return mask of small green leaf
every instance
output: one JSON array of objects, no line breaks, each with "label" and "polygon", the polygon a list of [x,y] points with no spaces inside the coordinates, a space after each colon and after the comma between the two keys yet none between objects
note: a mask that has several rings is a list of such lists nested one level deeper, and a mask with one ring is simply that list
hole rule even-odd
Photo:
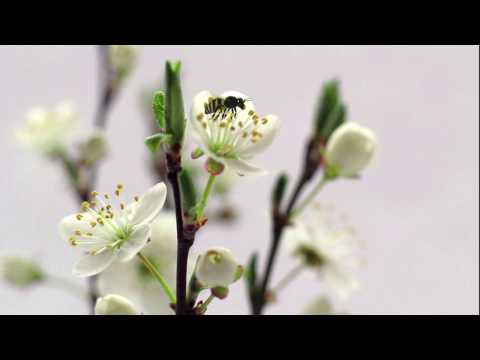
[{"label": "small green leaf", "polygon": [[161,133],[157,133],[148,137],[145,139],[145,143],[149,149],[152,153],[155,153],[160,145],[164,143],[166,144],[170,144],[172,140],[172,136],[168,134]]},{"label": "small green leaf", "polygon": [[162,91],[158,91],[154,93],[153,98],[152,105],[154,114],[157,121],[157,123],[160,128],[161,129],[165,129],[165,96],[163,92]]},{"label": "small green leaf", "polygon": [[345,122],[346,116],[346,108],[344,104],[339,103],[335,107],[331,112],[327,119],[327,120],[321,132],[321,135],[325,142],[327,142],[329,138],[335,129]]},{"label": "small green leaf", "polygon": [[321,133],[331,113],[337,105],[339,101],[339,89],[338,91],[339,84],[337,80],[333,80],[328,82],[323,86],[321,95],[317,107],[317,111],[315,119],[315,130],[316,134]]},{"label": "small green leaf", "polygon": [[173,135],[173,144],[182,144],[185,130],[186,122],[181,86],[180,76],[181,62],[172,63],[167,60],[166,67],[166,83],[165,106],[165,122],[166,132]]}]

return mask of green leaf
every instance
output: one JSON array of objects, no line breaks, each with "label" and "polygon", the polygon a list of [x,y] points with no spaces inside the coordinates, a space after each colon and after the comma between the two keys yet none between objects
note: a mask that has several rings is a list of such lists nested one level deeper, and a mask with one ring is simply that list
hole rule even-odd
[{"label": "green leaf", "polygon": [[165,107],[165,121],[166,133],[173,135],[173,144],[182,144],[184,136],[186,121],[184,110],[184,106],[181,87],[180,74],[181,64],[180,62],[172,63],[167,60],[166,67],[166,84]]},{"label": "green leaf", "polygon": [[165,129],[165,96],[163,92],[161,91],[156,91],[153,96],[153,97],[152,105],[155,118],[160,129]]},{"label": "green leaf", "polygon": [[248,264],[244,274],[244,278],[245,278],[249,287],[249,289],[252,289],[256,287],[257,263],[258,253],[254,253],[251,257]]},{"label": "green leaf", "polygon": [[322,140],[323,138],[326,143],[335,129],[345,122],[346,116],[346,105],[339,103],[335,107],[331,112],[328,117],[326,122],[321,132]]},{"label": "green leaf", "polygon": [[152,153],[155,153],[160,145],[164,143],[169,145],[172,141],[172,136],[168,134],[161,133],[157,133],[148,137],[145,139],[145,143],[149,149]]},{"label": "green leaf", "polygon": [[284,173],[282,173],[277,179],[272,194],[272,204],[274,209],[276,209],[280,207],[288,182],[288,176]]},{"label": "green leaf", "polygon": [[197,196],[195,187],[189,170],[184,167],[179,174],[180,188],[181,186],[183,205],[187,211],[194,208],[197,202]]},{"label": "green leaf", "polygon": [[319,102],[317,106],[317,110],[315,120],[315,131],[317,134],[321,133],[331,113],[335,108],[339,101],[339,89],[338,91],[339,84],[337,80],[332,80],[323,85],[322,92]]}]

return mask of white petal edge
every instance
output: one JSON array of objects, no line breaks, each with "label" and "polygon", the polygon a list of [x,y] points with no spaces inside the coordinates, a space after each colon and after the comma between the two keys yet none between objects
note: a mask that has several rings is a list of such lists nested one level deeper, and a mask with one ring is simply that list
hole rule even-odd
[{"label": "white petal edge", "polygon": [[115,260],[117,256],[117,252],[107,250],[102,252],[97,255],[86,255],[77,262],[74,266],[73,271],[73,275],[80,277],[87,277],[95,275],[103,271]]},{"label": "white petal edge", "polygon": [[222,160],[227,166],[241,176],[257,176],[266,175],[268,172],[263,169],[259,168],[243,160],[239,159],[228,159],[226,158]]},{"label": "white petal edge", "polygon": [[246,159],[253,157],[254,155],[264,151],[267,147],[271,145],[275,137],[280,126],[280,121],[278,117],[274,115],[268,115],[261,118],[267,119],[267,123],[258,130],[262,133],[262,138],[258,141],[254,143],[249,141],[239,152],[239,156]]},{"label": "white petal edge", "polygon": [[146,244],[150,235],[150,225],[141,225],[131,234],[129,239],[122,246],[119,251],[118,257],[120,261],[125,262],[130,260],[140,251],[141,251]]},{"label": "white petal edge", "polygon": [[166,186],[162,181],[151,188],[141,197],[139,201],[138,206],[132,214],[130,221],[132,225],[141,225],[149,223],[154,220],[161,210],[166,200],[167,190]]}]

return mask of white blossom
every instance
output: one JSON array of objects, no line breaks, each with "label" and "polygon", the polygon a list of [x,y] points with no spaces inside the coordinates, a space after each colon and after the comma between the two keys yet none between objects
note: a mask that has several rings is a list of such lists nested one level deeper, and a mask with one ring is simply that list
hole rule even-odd
[{"label": "white blossom", "polygon": [[325,154],[325,159],[328,166],[333,166],[338,176],[354,176],[359,174],[368,164],[372,158],[376,148],[376,136],[372,131],[355,123],[347,122],[337,128],[332,134],[327,144]]},{"label": "white blossom", "polygon": [[[192,116],[193,129],[204,152],[210,157],[235,171],[238,175],[255,175],[264,174],[265,171],[253,165],[249,161],[257,154],[265,150],[272,142],[279,127],[279,121],[276,115],[259,116],[254,109],[253,103],[246,95],[233,91],[226,92],[218,97],[207,91],[202,91],[195,96],[193,101]],[[218,111],[211,112],[219,101],[224,101],[228,98],[242,99],[243,103],[243,109],[239,107],[224,112],[225,107],[218,107]]]},{"label": "white blossom", "polygon": [[118,295],[111,294],[103,297],[98,298],[95,307],[95,315],[138,315],[140,314],[132,303],[127,299],[123,297]]},{"label": "white blossom", "polygon": [[230,250],[222,247],[213,247],[201,254],[199,256],[195,272],[196,278],[203,287],[207,288],[224,287],[226,288],[237,280],[238,280],[239,274],[242,270],[242,268],[233,256]]},{"label": "white blossom", "polygon": [[86,202],[82,204],[82,212],[68,216],[60,222],[59,229],[62,236],[73,246],[86,252],[85,256],[76,263],[73,270],[74,274],[80,277],[86,277],[100,273],[116,260],[127,261],[131,259],[145,246],[150,235],[150,225],[158,215],[164,204],[166,197],[166,187],[164,183],[158,183],[146,192],[141,198],[135,197],[135,201],[127,207],[123,202],[120,196],[124,186],[118,185],[115,191],[115,197],[119,205],[116,209],[109,202],[111,197],[107,194],[102,196],[96,192],[92,193],[93,199],[91,203]]},{"label": "white blossom", "polygon": [[357,281],[353,276],[352,271],[359,263],[355,253],[355,242],[353,236],[353,231],[350,227],[342,225],[340,226],[333,224],[329,216],[328,212],[321,209],[312,208],[310,212],[303,215],[303,220],[297,220],[285,230],[285,239],[292,255],[298,259],[305,267],[317,271],[325,281],[336,293],[343,301],[350,296],[352,292],[358,289],[359,285]]},{"label": "white blossom", "polygon": [[57,155],[65,150],[67,144],[71,137],[74,128],[76,112],[74,106],[71,102],[65,101],[53,109],[49,109],[40,107],[33,109],[26,114],[26,121],[24,125],[16,130],[16,137],[22,143],[46,155],[52,156]]}]

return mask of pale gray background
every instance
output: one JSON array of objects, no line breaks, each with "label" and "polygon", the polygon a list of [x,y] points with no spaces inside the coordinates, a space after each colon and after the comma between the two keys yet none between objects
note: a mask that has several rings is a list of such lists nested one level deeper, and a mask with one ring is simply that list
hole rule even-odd
[{"label": "pale gray background", "polygon": [[[138,66],[113,111],[108,131],[112,155],[102,168],[99,189],[109,190],[119,181],[125,182],[130,193],[140,193],[152,183],[144,162],[148,156],[142,141],[146,131],[138,103],[138,92],[145,86],[156,82],[162,75],[165,59],[182,59],[185,100],[204,88],[219,92],[230,89],[240,90],[253,98],[259,113],[277,113],[283,122],[279,135],[270,149],[255,161],[270,169],[270,176],[240,182],[233,196],[245,214],[235,227],[210,227],[199,236],[197,248],[213,245],[229,246],[243,262],[255,247],[264,253],[270,232],[265,211],[274,174],[284,169],[296,176],[304,139],[309,129],[320,85],[333,77],[341,78],[343,96],[349,107],[349,119],[370,127],[378,134],[379,144],[378,154],[360,182],[340,181],[325,189],[320,197],[347,215],[367,247],[363,254],[368,266],[358,272],[363,288],[340,308],[356,314],[470,314],[478,312],[478,60],[478,48],[471,46],[141,46]],[[13,129],[21,124],[25,111],[36,105],[52,105],[68,97],[79,105],[81,118],[90,123],[96,103],[97,53],[93,46],[1,46],[0,51],[1,136],[0,151],[2,201],[0,205],[0,254],[17,253],[38,257],[49,271],[68,277],[76,255],[57,235],[57,221],[76,206],[57,167],[18,147],[12,135]],[[41,288],[23,292],[14,291],[0,284],[0,314],[84,313],[86,309],[82,302],[57,290]],[[322,292],[322,285],[307,274],[281,295],[280,303],[269,308],[269,313],[297,313],[314,295]],[[245,313],[247,309],[243,283],[233,286],[231,298],[212,306],[212,313]],[[274,275],[277,279],[289,268],[290,260],[283,255]]]}]

